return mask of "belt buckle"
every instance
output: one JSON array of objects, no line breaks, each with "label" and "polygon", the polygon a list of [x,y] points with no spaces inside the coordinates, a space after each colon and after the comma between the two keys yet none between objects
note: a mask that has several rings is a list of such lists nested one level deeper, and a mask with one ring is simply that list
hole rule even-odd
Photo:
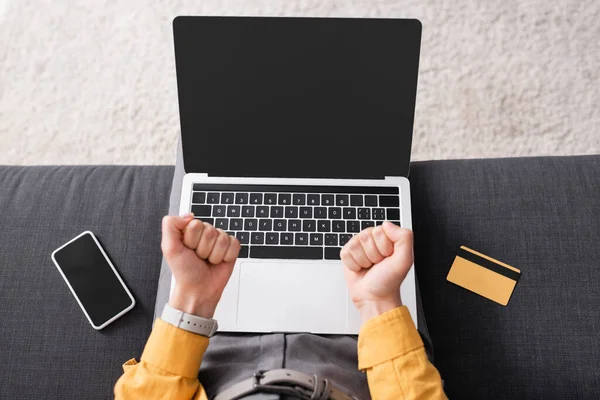
[{"label": "belt buckle", "polygon": [[294,388],[285,386],[271,385],[267,385],[261,384],[261,380],[265,377],[265,373],[268,370],[259,370],[253,374],[254,381],[253,383],[253,387],[255,390],[269,393],[281,394],[285,394],[298,397],[302,399],[310,400],[310,398],[300,391]]}]

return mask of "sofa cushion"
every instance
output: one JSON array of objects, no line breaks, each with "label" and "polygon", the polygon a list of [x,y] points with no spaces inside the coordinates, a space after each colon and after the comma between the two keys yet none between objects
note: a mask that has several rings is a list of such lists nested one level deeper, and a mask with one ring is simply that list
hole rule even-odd
[{"label": "sofa cushion", "polygon": [[[600,398],[600,182],[600,156],[599,156],[421,162],[413,164],[411,172],[413,223],[415,238],[415,264],[428,325],[435,349],[435,363],[446,382],[446,389],[450,398],[506,399],[595,399]],[[446,276],[458,249],[462,244],[521,269],[522,275],[508,306],[504,307],[446,281]]]},{"label": "sofa cushion", "polygon": [[[133,357],[139,358],[151,329],[156,287],[160,266],[160,217],[166,213],[173,167],[90,167],[0,167],[0,336],[0,399],[52,398],[105,399],[112,398],[114,384],[122,372],[122,363]],[[92,329],[50,258],[51,251],[86,229],[94,232],[137,301],[134,309],[101,331]]]}]

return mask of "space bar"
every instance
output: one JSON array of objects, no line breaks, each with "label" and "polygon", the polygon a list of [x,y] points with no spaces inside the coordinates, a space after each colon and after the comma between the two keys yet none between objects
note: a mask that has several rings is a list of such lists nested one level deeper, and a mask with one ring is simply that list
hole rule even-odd
[{"label": "space bar", "polygon": [[323,260],[323,247],[311,247],[281,246],[254,246],[250,245],[250,258],[284,259],[308,259]]}]

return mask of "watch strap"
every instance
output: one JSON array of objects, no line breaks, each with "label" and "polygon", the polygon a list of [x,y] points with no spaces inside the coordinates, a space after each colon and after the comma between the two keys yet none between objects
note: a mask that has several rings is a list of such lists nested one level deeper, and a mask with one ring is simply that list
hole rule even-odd
[{"label": "watch strap", "polygon": [[181,311],[172,307],[167,303],[164,308],[161,318],[164,321],[178,328],[197,334],[208,337],[212,337],[216,332],[218,328],[218,322],[214,319],[207,319]]}]

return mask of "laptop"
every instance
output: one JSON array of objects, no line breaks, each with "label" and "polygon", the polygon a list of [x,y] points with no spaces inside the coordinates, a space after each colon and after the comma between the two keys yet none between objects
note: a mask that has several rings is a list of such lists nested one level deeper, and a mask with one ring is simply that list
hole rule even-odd
[{"label": "laptop", "polygon": [[[257,17],[208,17],[186,16],[174,18],[173,29],[184,167],[180,212],[189,212],[238,238],[243,247],[215,314],[221,332],[308,332],[320,334],[358,334],[360,317],[347,293],[339,250],[351,237],[367,227],[381,225],[385,219],[410,230],[412,226],[408,175],[416,97],[421,28],[418,19],[295,18]],[[401,288],[402,298],[416,324],[415,269],[411,269]]]}]

